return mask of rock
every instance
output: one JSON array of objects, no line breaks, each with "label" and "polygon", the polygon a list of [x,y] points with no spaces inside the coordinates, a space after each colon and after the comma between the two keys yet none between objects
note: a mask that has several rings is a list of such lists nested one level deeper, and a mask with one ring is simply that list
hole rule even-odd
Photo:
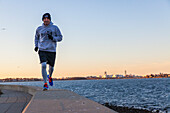
[{"label": "rock", "polygon": [[0,88],[0,95],[4,93],[2,92]]},{"label": "rock", "polygon": [[[151,113],[153,112],[143,109],[137,109],[133,107],[129,108],[130,107],[120,106],[113,105],[109,103],[103,103],[105,104],[101,104],[109,108],[114,110],[115,111],[119,112],[120,113]],[[154,113],[155,113],[155,112],[154,111]]]}]

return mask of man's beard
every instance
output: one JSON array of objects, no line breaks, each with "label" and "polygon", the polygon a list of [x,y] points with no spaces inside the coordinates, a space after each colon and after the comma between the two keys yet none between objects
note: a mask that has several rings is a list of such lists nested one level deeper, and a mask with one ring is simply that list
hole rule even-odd
[{"label": "man's beard", "polygon": [[49,25],[50,22],[46,21],[44,21],[44,25]]}]

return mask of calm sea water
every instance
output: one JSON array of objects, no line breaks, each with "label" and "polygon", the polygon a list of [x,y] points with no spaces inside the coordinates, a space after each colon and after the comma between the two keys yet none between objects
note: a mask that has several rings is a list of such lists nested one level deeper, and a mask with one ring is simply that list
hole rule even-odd
[{"label": "calm sea water", "polygon": [[[103,103],[108,102],[118,106],[125,106],[130,107],[141,108],[151,110],[159,110],[163,112],[168,111],[168,113],[170,112],[170,78],[155,78],[153,79],[120,79],[100,80],[80,80],[60,81],[54,81],[54,86],[49,88],[64,89],[65,89],[73,91],[78,94],[88,98],[102,104]],[[7,82],[5,83],[0,83],[3,84],[10,84],[27,85],[43,87],[43,82]]]}]

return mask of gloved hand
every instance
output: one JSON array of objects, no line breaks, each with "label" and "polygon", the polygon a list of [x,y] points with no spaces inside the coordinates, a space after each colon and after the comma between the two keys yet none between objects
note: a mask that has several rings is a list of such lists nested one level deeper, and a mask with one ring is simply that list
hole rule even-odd
[{"label": "gloved hand", "polygon": [[33,49],[37,52],[38,51],[38,47],[36,47]]},{"label": "gloved hand", "polygon": [[53,36],[50,34],[48,34],[48,38],[52,40],[53,40]]}]

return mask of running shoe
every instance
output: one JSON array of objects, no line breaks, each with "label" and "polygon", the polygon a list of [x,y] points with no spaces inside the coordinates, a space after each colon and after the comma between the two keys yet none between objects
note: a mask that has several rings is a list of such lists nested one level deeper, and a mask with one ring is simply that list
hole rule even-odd
[{"label": "running shoe", "polygon": [[48,89],[48,84],[46,83],[44,83],[43,91],[49,90]]},{"label": "running shoe", "polygon": [[48,75],[47,75],[49,82],[50,85],[53,86],[53,81],[52,77],[51,77]]}]

